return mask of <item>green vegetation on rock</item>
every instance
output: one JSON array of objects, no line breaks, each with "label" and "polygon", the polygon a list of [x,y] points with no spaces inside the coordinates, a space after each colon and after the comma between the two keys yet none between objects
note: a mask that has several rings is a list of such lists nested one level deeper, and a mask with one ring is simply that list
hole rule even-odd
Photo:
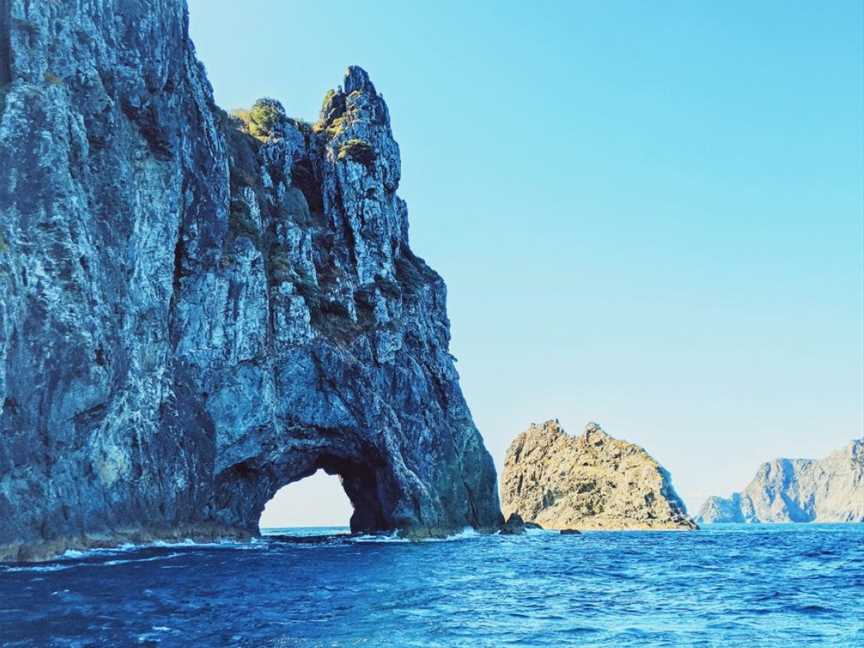
[{"label": "green vegetation on rock", "polygon": [[376,156],[375,150],[369,143],[359,139],[354,138],[348,140],[340,146],[337,159],[342,160],[349,159],[361,163],[368,167],[372,166],[375,162]]},{"label": "green vegetation on rock", "polygon": [[318,133],[324,132],[330,139],[334,138],[344,130],[345,124],[345,116],[333,118],[330,122],[317,121],[312,127],[313,132]]},{"label": "green vegetation on rock", "polygon": [[329,89],[325,94],[322,103],[322,111],[326,111],[328,108],[332,100],[336,93],[334,89]]},{"label": "green vegetation on rock", "polygon": [[279,123],[287,119],[284,109],[279,101],[271,98],[261,98],[255,102],[250,109],[236,109],[231,112],[232,116],[239,121],[240,129],[259,140],[265,141],[274,134]]}]

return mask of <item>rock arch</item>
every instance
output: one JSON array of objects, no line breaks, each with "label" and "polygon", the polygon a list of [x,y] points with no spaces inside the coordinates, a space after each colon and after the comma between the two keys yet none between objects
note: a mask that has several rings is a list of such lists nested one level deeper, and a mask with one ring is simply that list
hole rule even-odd
[{"label": "rock arch", "polygon": [[306,454],[295,453],[282,463],[259,466],[254,462],[237,464],[221,475],[216,484],[214,516],[218,519],[254,532],[265,506],[281,488],[311,476],[319,470],[339,477],[343,489],[353,508],[349,523],[352,533],[373,533],[391,530],[396,526],[392,517],[392,503],[399,500],[398,483],[382,458],[368,455],[363,457],[346,457],[333,454],[331,450],[322,449]]},{"label": "rock arch", "polygon": [[494,466],[464,402],[449,345],[445,283],[409,247],[407,207],[398,196],[401,160],[384,100],[362,68],[349,67],[341,86],[328,94],[314,126],[287,117],[277,101],[265,101],[266,119],[253,128],[215,106],[210,86],[189,42],[186,3],[56,3],[10,0],[0,3],[0,50],[9,45],[0,84],[0,353],[0,558],[38,558],[72,547],[162,538],[256,534],[257,515],[278,487],[319,467],[341,474],[357,511],[351,527],[430,536],[470,526],[492,529],[501,523]]}]

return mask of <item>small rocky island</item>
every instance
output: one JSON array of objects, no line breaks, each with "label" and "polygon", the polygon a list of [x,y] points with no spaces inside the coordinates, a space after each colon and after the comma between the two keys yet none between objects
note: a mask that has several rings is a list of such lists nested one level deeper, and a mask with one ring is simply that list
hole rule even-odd
[{"label": "small rocky island", "polygon": [[855,440],[822,460],[781,458],[763,464],[750,484],[741,492],[734,493],[728,498],[713,496],[706,501],[697,517],[700,523],[864,522],[864,438]]},{"label": "small rocky island", "polygon": [[569,436],[555,419],[539,425],[534,424],[513,441],[506,455],[501,484],[502,506],[505,516],[516,514],[526,522],[535,523],[549,529],[612,530],[641,529],[671,529],[690,530],[698,528],[688,516],[684,504],[672,487],[670,475],[642,447],[610,437],[595,423],[589,423],[581,436]]}]

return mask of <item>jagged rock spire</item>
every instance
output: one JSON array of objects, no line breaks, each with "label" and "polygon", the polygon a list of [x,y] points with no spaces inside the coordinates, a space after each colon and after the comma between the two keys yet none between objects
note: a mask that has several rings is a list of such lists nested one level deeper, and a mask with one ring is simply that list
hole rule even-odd
[{"label": "jagged rock spire", "polygon": [[353,65],[345,70],[343,85],[345,93],[349,94],[355,91],[367,92],[373,95],[377,94],[367,72],[362,67]]}]

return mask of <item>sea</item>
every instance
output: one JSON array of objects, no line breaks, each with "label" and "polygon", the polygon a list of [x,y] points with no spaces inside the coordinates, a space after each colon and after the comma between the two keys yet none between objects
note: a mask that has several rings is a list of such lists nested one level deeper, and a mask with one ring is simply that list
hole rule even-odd
[{"label": "sea", "polygon": [[864,647],[864,524],[839,525],[714,525],[695,532],[587,532],[576,536],[536,530],[522,536],[480,535],[469,530],[445,540],[415,542],[388,536],[350,536],[344,528],[268,529],[260,540],[243,544],[170,544],[68,553],[58,560],[32,565],[0,563],[0,644],[4,647],[238,646],[278,648],[584,646],[823,646]]}]

